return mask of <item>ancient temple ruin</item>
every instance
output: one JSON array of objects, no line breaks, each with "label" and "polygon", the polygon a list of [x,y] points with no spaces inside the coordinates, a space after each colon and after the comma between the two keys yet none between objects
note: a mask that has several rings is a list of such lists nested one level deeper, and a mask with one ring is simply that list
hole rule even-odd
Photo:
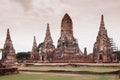
[{"label": "ancient temple ruin", "polygon": [[53,58],[55,47],[53,44],[53,41],[51,36],[49,24],[47,24],[46,34],[45,37],[41,50],[41,60],[45,62],[51,62]]},{"label": "ancient temple ruin", "polygon": [[57,55],[58,58],[71,59],[77,56],[80,56],[82,53],[80,49],[79,48],[78,44],[77,39],[74,38],[73,33],[73,24],[71,19],[69,15],[66,13],[63,18],[61,24],[61,35],[58,41],[57,47],[56,51]]},{"label": "ancient temple ruin", "polygon": [[7,30],[7,34],[6,39],[2,52],[2,62],[9,65],[10,64],[15,64],[13,63],[17,62],[15,50],[13,46],[12,41],[10,36],[10,32],[8,28]]},{"label": "ancient temple ruin", "polygon": [[38,50],[36,41],[36,37],[34,35],[34,38],[32,50],[30,55],[30,59],[35,60],[39,60],[40,58]]},{"label": "ancient temple ruin", "polygon": [[[94,44],[93,51],[93,53],[88,54],[87,52],[87,48],[85,48],[83,54],[79,48],[79,46],[76,38],[74,37],[73,32],[73,24],[71,19],[69,15],[66,13],[62,19],[61,26],[61,34],[59,39],[58,40],[57,46],[55,49],[51,35],[50,30],[49,24],[47,24],[47,26],[45,38],[43,43],[41,44],[40,45],[39,49],[38,49],[35,36],[34,37],[33,45],[30,56],[30,59],[26,60],[26,62],[56,62],[70,63],[74,63],[87,62],[85,63],[94,62],[117,62],[117,53],[113,52],[113,49],[111,41],[109,37],[108,38],[107,30],[105,28],[104,19],[103,15],[101,15],[101,19],[100,24],[98,35]],[[11,64],[13,64],[17,62],[15,51],[15,49],[14,49],[10,35],[9,29],[8,28],[7,33],[6,40],[4,46],[2,50],[2,63]]]},{"label": "ancient temple ruin", "polygon": [[107,31],[105,28],[104,21],[104,17],[105,16],[101,15],[101,19],[100,26],[97,38],[93,48],[93,61],[96,62],[111,62],[112,58],[112,49],[110,41],[108,36]]}]

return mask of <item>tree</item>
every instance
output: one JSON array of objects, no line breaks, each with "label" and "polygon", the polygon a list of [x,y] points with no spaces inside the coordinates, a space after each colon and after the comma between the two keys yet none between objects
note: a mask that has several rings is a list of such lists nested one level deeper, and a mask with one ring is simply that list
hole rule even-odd
[{"label": "tree", "polygon": [[37,48],[38,52],[40,50],[44,43],[43,42],[39,44]]},{"label": "tree", "polygon": [[120,51],[116,51],[117,55],[117,59],[120,60]]},{"label": "tree", "polygon": [[17,59],[29,59],[30,57],[30,52],[18,52],[16,56],[17,56]]},{"label": "tree", "polygon": [[114,51],[116,52],[112,52],[116,55],[117,61],[120,61],[120,51]]}]

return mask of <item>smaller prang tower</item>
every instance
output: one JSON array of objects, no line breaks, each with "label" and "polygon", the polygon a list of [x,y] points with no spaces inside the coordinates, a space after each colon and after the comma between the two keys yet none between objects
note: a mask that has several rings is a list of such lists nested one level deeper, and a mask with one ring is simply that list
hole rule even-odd
[{"label": "smaller prang tower", "polygon": [[84,56],[87,56],[87,48],[85,46],[84,51]]},{"label": "smaller prang tower", "polygon": [[107,30],[105,28],[104,21],[104,17],[105,16],[101,15],[101,19],[100,26],[97,38],[93,48],[93,58],[94,62],[111,62],[112,49],[111,44],[109,38],[107,34]]},{"label": "smaller prang tower", "polygon": [[13,64],[17,62],[15,50],[13,46],[12,41],[10,36],[10,32],[8,28],[7,30],[7,34],[5,43],[3,48],[2,55],[2,62],[8,65],[9,65]]},{"label": "smaller prang tower", "polygon": [[30,55],[30,59],[35,60],[35,61],[40,59],[40,58],[38,50],[36,41],[36,37],[34,35],[33,45],[32,50]]},{"label": "smaller prang tower", "polygon": [[49,24],[47,24],[46,34],[43,44],[41,48],[41,58],[43,62],[52,62],[54,53],[55,47],[53,44],[53,41],[51,36]]}]

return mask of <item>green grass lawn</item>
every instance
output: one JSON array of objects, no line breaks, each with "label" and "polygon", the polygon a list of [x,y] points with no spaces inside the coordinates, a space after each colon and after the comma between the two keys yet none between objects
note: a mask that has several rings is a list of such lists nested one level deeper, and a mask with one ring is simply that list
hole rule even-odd
[{"label": "green grass lawn", "polygon": [[2,76],[0,76],[0,80],[116,80],[115,77],[117,75],[80,75],[82,74],[78,75],[73,75],[71,74],[67,75],[61,74],[63,75],[59,74],[52,73],[46,74],[48,73],[36,74],[32,73],[34,74],[23,73],[19,73],[21,74],[17,74]]},{"label": "green grass lawn", "polygon": [[119,70],[118,68],[113,68],[99,67],[50,67],[44,66],[40,66],[38,67],[19,67],[19,70],[44,70],[42,71],[49,70],[60,70],[73,71],[88,71],[101,72],[107,72]]}]

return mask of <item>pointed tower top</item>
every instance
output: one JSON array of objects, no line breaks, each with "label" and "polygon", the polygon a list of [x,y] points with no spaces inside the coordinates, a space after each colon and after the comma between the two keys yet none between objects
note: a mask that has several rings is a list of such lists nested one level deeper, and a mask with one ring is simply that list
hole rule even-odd
[{"label": "pointed tower top", "polygon": [[44,42],[48,42],[53,43],[53,39],[52,41],[50,30],[48,22],[47,25],[46,34]]},{"label": "pointed tower top", "polygon": [[9,28],[8,27],[7,32],[9,32]]},{"label": "pointed tower top", "polygon": [[65,12],[64,18],[66,16],[70,17],[67,12],[66,14]]},{"label": "pointed tower top", "polygon": [[36,38],[34,35],[33,47],[33,49],[37,47]]},{"label": "pointed tower top", "polygon": [[87,48],[85,46],[84,51],[84,55],[87,55]]},{"label": "pointed tower top", "polygon": [[34,43],[36,43],[36,36],[34,36]]},{"label": "pointed tower top", "polygon": [[104,27],[104,17],[102,13],[101,18],[100,26],[103,27]]},{"label": "pointed tower top", "polygon": [[63,18],[62,21],[62,22],[67,21],[71,23],[72,23],[72,21],[69,15],[67,14],[69,13],[66,13]]},{"label": "pointed tower top", "polygon": [[6,40],[10,40],[11,42],[10,32],[8,27],[7,32]]},{"label": "pointed tower top", "polygon": [[62,34],[63,31],[67,31],[67,34],[69,37],[69,34],[72,39],[73,35],[73,27],[72,20],[68,14],[66,13],[63,18],[61,23],[61,35],[67,35],[63,33]]},{"label": "pointed tower top", "polygon": [[99,34],[102,35],[106,34],[107,36],[107,29],[106,31],[104,21],[104,17],[105,16],[101,15],[101,20],[99,30]]},{"label": "pointed tower top", "polygon": [[50,33],[49,23],[47,23],[47,31]]}]

